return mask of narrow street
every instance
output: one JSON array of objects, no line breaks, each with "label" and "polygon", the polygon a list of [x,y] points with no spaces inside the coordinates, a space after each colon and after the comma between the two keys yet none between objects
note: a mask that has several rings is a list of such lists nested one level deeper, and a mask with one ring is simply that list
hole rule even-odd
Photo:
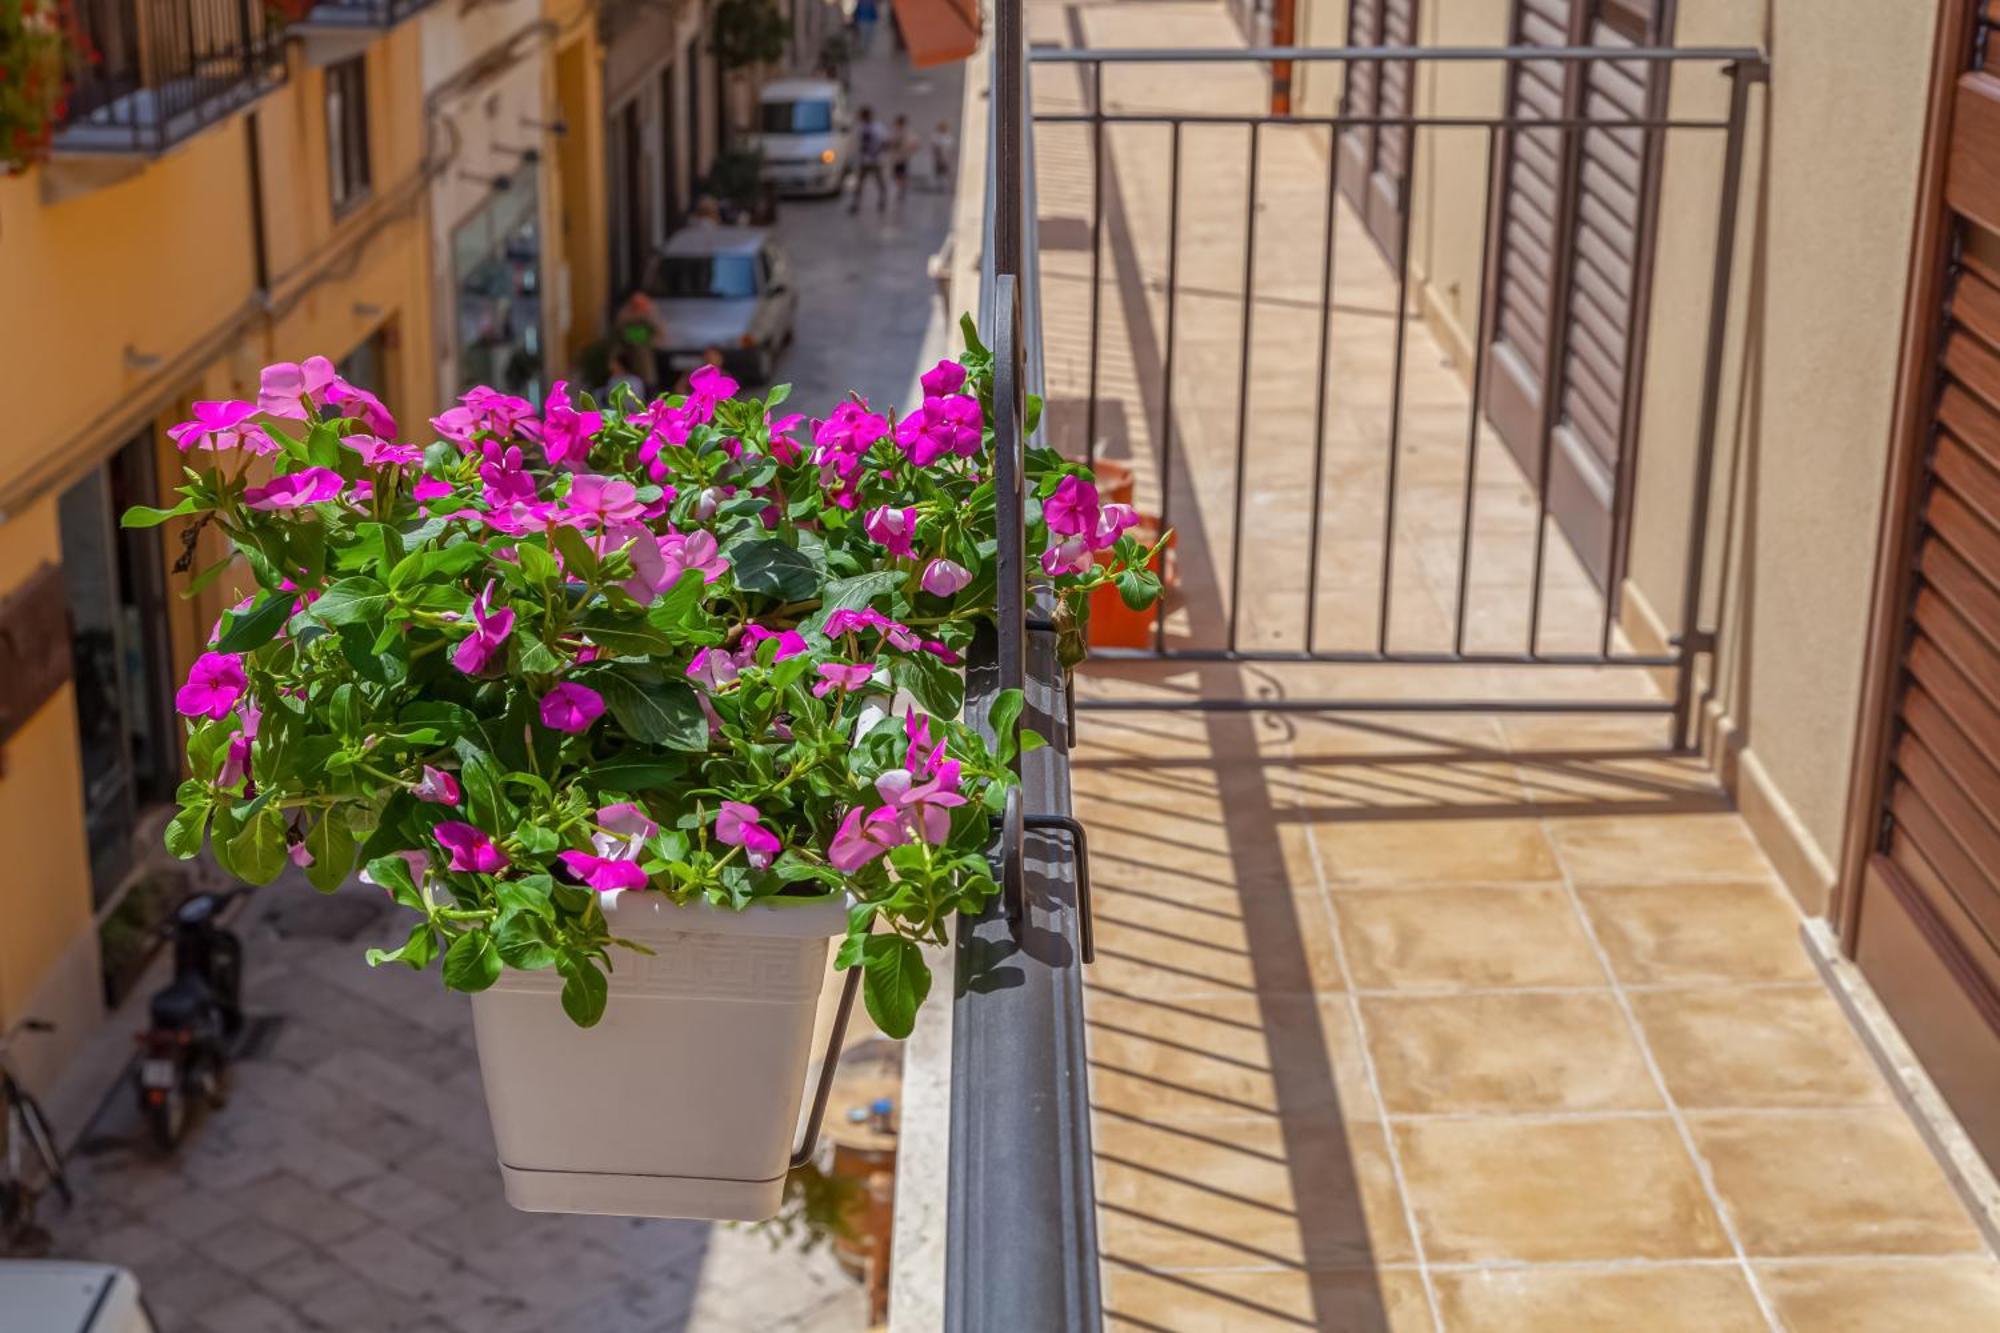
[{"label": "narrow street", "polygon": [[[864,1295],[823,1246],[799,1254],[803,1231],[784,1240],[745,1226],[521,1213],[505,1204],[495,1164],[465,999],[445,992],[436,975],[366,967],[366,949],[399,941],[407,926],[376,890],[356,883],[323,898],[291,872],[250,901],[234,923],[245,938],[251,1031],[225,1107],[198,1122],[177,1156],[164,1158],[145,1143],[128,1082],[113,1089],[71,1160],[76,1207],[47,1206],[54,1256],[117,1262],[135,1271],[163,1333],[397,1333],[629,1333],[860,1330],[867,1321]],[[922,368],[945,348],[927,261],[949,232],[951,193],[932,185],[922,162],[903,205],[850,217],[842,200],[784,202],[777,232],[800,274],[801,309],[795,346],[779,370],[800,410],[822,415],[849,387],[901,407]],[[871,58],[855,70],[855,98],[885,118],[903,110],[920,136],[958,111],[959,70],[912,74],[880,32]],[[645,1107],[605,1107],[605,1115],[645,1114]]]}]

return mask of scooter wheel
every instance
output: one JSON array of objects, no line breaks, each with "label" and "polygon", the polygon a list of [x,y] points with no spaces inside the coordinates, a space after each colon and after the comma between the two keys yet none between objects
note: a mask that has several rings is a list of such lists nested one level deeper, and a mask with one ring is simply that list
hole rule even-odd
[{"label": "scooter wheel", "polygon": [[188,1097],[178,1081],[172,1087],[160,1089],[158,1099],[148,1098],[146,1118],[154,1144],[162,1153],[170,1153],[176,1149],[186,1131],[189,1115]]}]

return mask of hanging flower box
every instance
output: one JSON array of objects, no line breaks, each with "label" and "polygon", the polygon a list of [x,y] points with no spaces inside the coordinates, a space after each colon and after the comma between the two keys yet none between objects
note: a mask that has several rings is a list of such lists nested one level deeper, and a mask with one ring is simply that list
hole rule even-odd
[{"label": "hanging flower box", "polygon": [[[369,961],[440,970],[445,986],[471,994],[484,1081],[509,1199],[529,1209],[744,1218],[775,1211],[797,1121],[819,983],[832,937],[883,1031],[906,1035],[930,982],[920,950],[997,890],[983,852],[1014,777],[1021,695],[1001,694],[985,719],[962,720],[961,655],[995,603],[990,358],[967,330],[968,352],[927,372],[923,406],[897,420],[851,398],[812,421],[704,369],[683,395],[643,403],[622,389],[602,406],[557,384],[544,407],[482,388],[433,420],[429,443],[409,443],[385,408],[318,359],[266,368],[257,402],[204,402],[171,433],[189,463],[177,506],[130,511],[128,527],[185,519],[220,527],[236,554],[196,574],[195,585],[246,575],[257,588],[223,615],[179,695],[190,767],[167,844],[184,858],[208,845],[226,870],[264,884],[291,862],[328,893],[355,873],[413,914],[407,938]],[[1029,537],[1045,578],[1082,618],[1095,589],[1114,585],[1136,606],[1158,593],[1128,507],[1102,503],[1084,470],[1038,450],[1028,459]]]},{"label": "hanging flower box", "polygon": [[83,50],[66,0],[0,0],[0,175],[19,172],[46,155],[53,134],[64,113],[68,84],[67,64],[73,51]]}]

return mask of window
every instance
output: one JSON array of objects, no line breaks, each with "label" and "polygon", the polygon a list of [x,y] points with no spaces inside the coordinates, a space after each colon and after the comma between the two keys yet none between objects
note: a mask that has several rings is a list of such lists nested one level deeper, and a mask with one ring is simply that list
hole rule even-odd
[{"label": "window", "polygon": [[801,100],[797,101],[764,101],[760,107],[760,130],[767,134],[826,134],[833,128],[833,107],[830,100]]},{"label": "window", "polygon": [[749,299],[758,294],[758,262],[753,254],[731,254],[714,256],[670,256],[661,261],[647,287],[650,296],[672,299],[706,298],[723,299]]},{"label": "window", "polygon": [[327,132],[331,206],[338,217],[367,195],[371,183],[366,98],[365,58],[359,55],[327,66],[325,76]]}]

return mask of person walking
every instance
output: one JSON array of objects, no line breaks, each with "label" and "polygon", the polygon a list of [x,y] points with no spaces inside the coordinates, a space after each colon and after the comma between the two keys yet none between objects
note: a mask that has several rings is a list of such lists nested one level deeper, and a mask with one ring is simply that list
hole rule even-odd
[{"label": "person walking", "polygon": [[895,117],[888,139],[888,154],[890,161],[895,205],[900,209],[908,190],[911,164],[918,150],[918,143],[910,127],[907,115],[899,114]]},{"label": "person walking", "polygon": [[879,17],[878,0],[857,0],[852,17],[857,53],[865,56],[869,51],[873,29]]},{"label": "person walking", "polygon": [[878,212],[886,212],[888,200],[888,187],[884,174],[884,160],[887,150],[887,143],[882,125],[875,118],[871,107],[863,106],[858,113],[858,138],[854,192],[849,209],[851,215],[859,212],[865,186],[872,180],[878,191]]},{"label": "person walking", "polygon": [[931,164],[932,187],[940,192],[949,190],[954,164],[955,141],[949,121],[940,119],[929,138],[929,149]]}]

